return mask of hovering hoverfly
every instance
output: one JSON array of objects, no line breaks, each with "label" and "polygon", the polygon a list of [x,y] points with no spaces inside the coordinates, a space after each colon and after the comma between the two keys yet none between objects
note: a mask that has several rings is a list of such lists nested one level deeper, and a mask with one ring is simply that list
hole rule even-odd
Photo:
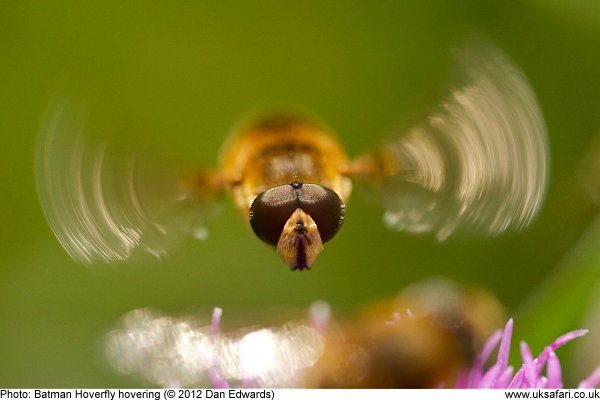
[{"label": "hovering hoverfly", "polygon": [[479,288],[462,288],[450,281],[438,278],[408,285],[397,297],[380,300],[366,306],[355,316],[344,321],[331,323],[322,331],[324,340],[323,353],[316,363],[302,375],[302,384],[309,387],[330,388],[424,388],[453,387],[456,381],[472,364],[484,341],[505,319],[503,307],[491,293]]},{"label": "hovering hoverfly", "polygon": [[[151,309],[138,309],[124,315],[118,325],[106,335],[105,352],[111,366],[120,373],[140,379],[146,383],[165,387],[178,386],[214,386],[341,388],[419,388],[452,387],[457,378],[470,367],[483,342],[504,321],[504,310],[493,296],[481,289],[463,289],[448,281],[435,280],[411,285],[395,298],[379,301],[364,308],[357,316],[344,320],[332,320],[330,307],[321,302],[311,305],[308,319],[300,319],[274,326],[255,326],[232,330],[220,329],[221,310],[216,309],[211,323],[197,316],[168,316]],[[226,310],[224,320],[232,320],[231,314]]]},{"label": "hovering hoverfly", "polygon": [[310,269],[325,243],[334,237],[343,223],[354,180],[373,190],[385,210],[384,221],[391,229],[413,232],[434,232],[441,241],[457,230],[494,235],[507,230],[519,230],[531,223],[542,204],[548,174],[548,155],[545,125],[534,95],[523,73],[496,48],[488,43],[474,40],[456,51],[457,75],[445,100],[421,122],[362,155],[351,159],[331,130],[315,118],[299,113],[267,113],[252,117],[240,126],[226,144],[218,168],[179,170],[117,152],[107,143],[94,144],[84,133],[91,128],[78,104],[67,96],[58,100],[49,112],[38,151],[37,180],[41,203],[53,231],[72,258],[84,262],[125,260],[139,247],[159,257],[166,253],[172,238],[189,233],[204,238],[211,207],[222,192],[229,192],[256,235],[263,241],[272,246],[293,271]]}]

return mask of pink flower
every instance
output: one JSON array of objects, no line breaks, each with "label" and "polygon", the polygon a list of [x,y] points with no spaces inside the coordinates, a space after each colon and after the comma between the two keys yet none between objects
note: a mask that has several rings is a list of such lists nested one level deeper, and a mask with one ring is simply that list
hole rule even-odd
[{"label": "pink flower", "polygon": [[[576,338],[585,335],[588,331],[584,329],[575,330],[559,337],[551,344],[543,349],[537,358],[533,358],[532,352],[526,342],[521,342],[520,347],[521,356],[523,361],[521,368],[514,373],[514,368],[508,364],[508,360],[513,328],[513,322],[511,318],[505,326],[504,330],[495,332],[488,340],[469,371],[458,379],[456,384],[456,388],[493,388],[512,389],[545,388],[551,389],[558,388],[563,388],[562,373],[560,362],[555,353],[556,349]],[[580,382],[579,388],[592,388],[600,384],[600,366],[589,377]],[[487,369],[483,367],[499,342],[497,361]]]},{"label": "pink flower", "polygon": [[[513,329],[513,320],[509,319],[503,330],[496,331],[486,342],[478,355],[469,370],[458,378],[455,387],[481,389],[493,388],[504,389],[559,389],[563,388],[562,371],[559,360],[554,351],[572,340],[587,334],[588,330],[582,329],[572,331],[559,337],[534,358],[528,345],[524,342],[520,342],[520,350],[522,361],[521,367],[515,372],[513,367],[509,365],[509,355]],[[328,305],[316,304],[310,311],[311,319],[317,328],[324,329],[328,322],[330,310]],[[218,388],[230,388],[229,382],[220,373],[216,360],[209,368],[209,378],[213,387]],[[579,383],[579,388],[594,388],[600,384],[600,366],[585,379]],[[221,308],[214,308],[211,327],[211,335],[219,335],[222,312]],[[498,349],[496,362],[487,368],[485,366],[496,346]],[[241,382],[243,387],[254,387],[257,383],[248,377]],[[389,323],[397,323],[399,316],[395,315]]]}]

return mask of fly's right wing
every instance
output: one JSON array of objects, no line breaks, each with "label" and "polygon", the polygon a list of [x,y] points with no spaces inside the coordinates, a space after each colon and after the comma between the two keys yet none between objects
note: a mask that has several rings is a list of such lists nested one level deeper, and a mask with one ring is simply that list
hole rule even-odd
[{"label": "fly's right wing", "polygon": [[480,39],[474,39],[456,52],[457,77],[450,87],[450,95],[422,122],[354,161],[350,167],[349,174],[367,183],[380,199],[385,210],[384,221],[392,229],[418,233],[434,232],[441,241],[456,231],[494,235],[507,231],[518,231],[531,224],[542,205],[545,193],[549,167],[548,147],[545,124],[534,94],[524,74],[495,46]]},{"label": "fly's right wing", "polygon": [[133,254],[146,252],[161,259],[183,236],[192,235],[201,238],[206,236],[205,222],[214,212],[216,190],[210,185],[201,182],[202,172],[182,164],[162,161],[118,144],[119,140],[97,139],[107,133],[98,118],[94,119],[92,110],[83,102],[68,96],[57,96],[49,108],[46,120],[42,126],[36,158],[36,181],[40,202],[50,226],[61,244],[73,259],[87,264],[99,261],[110,263],[128,260]]}]

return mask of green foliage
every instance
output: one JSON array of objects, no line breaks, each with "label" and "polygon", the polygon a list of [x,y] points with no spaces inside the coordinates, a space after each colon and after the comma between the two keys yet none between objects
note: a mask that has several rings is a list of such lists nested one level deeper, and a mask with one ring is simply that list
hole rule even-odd
[{"label": "green foliage", "polygon": [[[110,372],[101,359],[100,338],[122,313],[141,306],[180,311],[193,306],[254,309],[303,309],[316,299],[328,300],[336,310],[353,310],[366,301],[393,294],[411,282],[437,275],[490,288],[512,310],[517,310],[517,336],[536,346],[578,326],[598,276],[600,235],[597,224],[588,229],[593,212],[576,179],[579,162],[600,125],[600,60],[592,49],[600,49],[600,15],[594,11],[582,13],[555,2],[463,2],[427,1],[377,2],[210,2],[178,1],[150,2],[4,1],[0,7],[0,76],[4,77],[0,93],[1,169],[0,233],[0,386],[99,387],[132,386]],[[298,105],[312,110],[335,129],[351,155],[356,155],[426,111],[439,97],[449,70],[449,47],[474,28],[498,43],[524,70],[537,94],[548,125],[552,158],[552,175],[546,205],[538,222],[528,232],[494,239],[453,239],[440,244],[430,236],[417,237],[389,232],[380,224],[381,212],[357,189],[347,209],[345,225],[309,273],[291,273],[271,250],[255,239],[229,203],[210,227],[209,242],[188,241],[165,262],[147,261],[142,265],[84,269],[69,259],[49,230],[37,202],[33,174],[33,162],[37,132],[52,93],[67,79],[96,94],[97,106],[112,116],[120,134],[132,142],[146,143],[163,150],[164,155],[204,165],[215,165],[220,147],[233,125],[248,111],[264,105]]]}]

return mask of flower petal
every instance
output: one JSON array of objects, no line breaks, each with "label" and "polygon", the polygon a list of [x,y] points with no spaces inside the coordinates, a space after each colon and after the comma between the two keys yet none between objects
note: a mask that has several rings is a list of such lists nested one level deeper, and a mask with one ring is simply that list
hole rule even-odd
[{"label": "flower petal", "polygon": [[502,336],[502,338],[498,352],[497,363],[499,366],[500,371],[504,371],[507,367],[511,341],[513,329],[513,320],[511,317],[506,324]]},{"label": "flower petal", "polygon": [[220,329],[220,322],[222,315],[223,311],[220,307],[215,307],[213,310],[212,318],[211,323],[211,333],[214,334],[218,334]]},{"label": "flower petal", "polygon": [[499,342],[502,336],[502,332],[499,330],[494,332],[490,337],[485,343],[481,352],[478,354],[470,371],[469,374],[466,387],[473,388],[479,387],[480,382],[483,375],[483,366],[488,359],[492,352]]},{"label": "flower petal", "polygon": [[563,389],[562,374],[561,369],[560,362],[558,358],[554,352],[550,352],[546,368],[548,381],[546,387],[550,389]]},{"label": "flower petal", "polygon": [[[214,359],[212,364],[208,370],[208,374],[213,388],[220,389],[230,388],[229,382],[226,379],[222,377],[219,371]],[[220,307],[215,307],[213,311],[211,323],[211,333],[213,337],[219,333],[220,329],[220,323],[223,311]]]},{"label": "flower petal", "polygon": [[535,388],[536,386],[538,375],[536,368],[531,351],[528,346],[526,342],[521,342],[520,346],[521,354],[523,360],[523,364],[522,368],[524,371],[524,385],[521,386],[524,388]]},{"label": "flower petal", "polygon": [[538,358],[539,361],[538,366],[538,374],[542,370],[549,357],[550,353],[554,351],[558,348],[566,344],[576,338],[583,336],[588,333],[589,330],[585,329],[579,329],[567,333],[558,337],[553,343],[545,348],[540,354]]},{"label": "flower petal", "polygon": [[498,375],[500,372],[499,365],[495,364],[487,371],[481,379],[478,386],[476,387],[486,389],[491,388],[493,383],[496,379]]},{"label": "flower petal", "polygon": [[578,387],[581,388],[593,388],[597,387],[600,383],[600,367],[599,365],[585,380],[581,381]]},{"label": "flower petal", "polygon": [[522,388],[523,381],[524,375],[524,371],[522,367],[521,369],[517,371],[507,388],[510,389],[515,389]]},{"label": "flower petal", "polygon": [[492,386],[492,388],[507,388],[508,385],[512,378],[512,377],[514,370],[512,366],[509,366],[499,375],[495,381]]}]

